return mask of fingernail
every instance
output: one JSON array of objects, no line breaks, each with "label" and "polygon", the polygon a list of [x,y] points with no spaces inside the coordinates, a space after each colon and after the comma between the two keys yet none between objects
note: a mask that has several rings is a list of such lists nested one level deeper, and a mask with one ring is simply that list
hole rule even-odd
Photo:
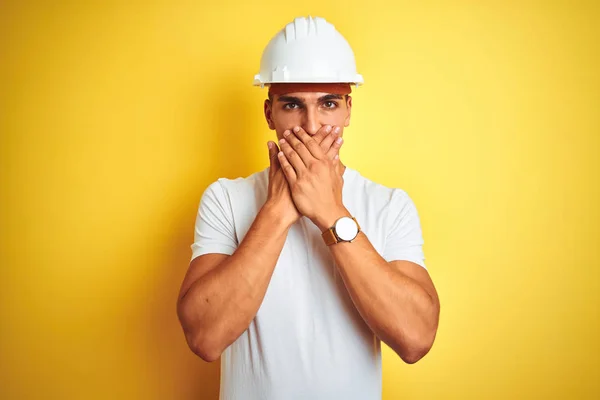
[{"label": "fingernail", "polygon": [[270,151],[271,148],[272,150],[272,142],[270,141],[268,141],[267,145]]},{"label": "fingernail", "polygon": [[337,133],[335,134],[340,133],[341,128],[338,126],[336,126],[334,132]]},{"label": "fingernail", "polygon": [[328,125],[325,127],[325,131],[329,133],[332,129],[333,128],[329,125]]},{"label": "fingernail", "polygon": [[336,143],[339,144],[341,144],[343,140],[343,139],[344,138],[340,137],[336,139]]},{"label": "fingernail", "polygon": [[301,128],[297,126],[293,128],[293,131],[296,133],[298,133],[300,129]]},{"label": "fingernail", "polygon": [[283,132],[284,137],[286,137],[290,135],[292,133],[288,130],[287,130]]},{"label": "fingernail", "polygon": [[286,140],[285,142],[285,138],[284,140],[283,138],[279,140],[280,145],[281,144],[285,144]]}]

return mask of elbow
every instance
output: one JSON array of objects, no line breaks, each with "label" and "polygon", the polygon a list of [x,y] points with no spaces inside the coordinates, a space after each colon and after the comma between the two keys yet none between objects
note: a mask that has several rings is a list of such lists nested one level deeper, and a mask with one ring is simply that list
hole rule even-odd
[{"label": "elbow", "polygon": [[424,333],[413,339],[408,341],[404,346],[396,346],[394,350],[406,364],[414,364],[423,358],[427,354],[428,354],[432,347],[436,336],[436,329],[431,330],[431,331]]},{"label": "elbow", "polygon": [[184,308],[181,303],[178,302],[177,311],[180,322],[183,329],[186,341],[191,351],[203,360],[207,362],[214,362],[220,358],[223,348],[219,347],[215,340],[209,339],[216,336],[213,332],[209,332],[201,327],[195,326],[190,322],[191,318],[186,313]]},{"label": "elbow", "polygon": [[188,345],[192,351],[196,355],[206,362],[213,362],[219,359],[221,355],[222,350],[208,341],[197,336],[193,338],[187,338]]},{"label": "elbow", "polygon": [[196,347],[191,347],[192,351],[204,361],[210,363],[211,363],[219,359],[221,355],[221,352],[209,349],[203,347],[199,347],[195,346]]},{"label": "elbow", "polygon": [[414,364],[420,360],[428,353],[431,348],[431,345],[414,345],[407,349],[397,349],[399,350],[394,349],[395,351],[406,364]]},{"label": "elbow", "polygon": [[405,341],[405,346],[398,346],[398,350],[396,352],[406,364],[414,364],[423,358],[431,349],[436,337],[439,320],[439,300],[434,306],[430,318],[418,328],[408,332],[408,340]]},{"label": "elbow", "polygon": [[429,351],[429,349],[415,349],[408,352],[407,352],[400,354],[401,359],[407,364],[414,364],[423,358]]}]

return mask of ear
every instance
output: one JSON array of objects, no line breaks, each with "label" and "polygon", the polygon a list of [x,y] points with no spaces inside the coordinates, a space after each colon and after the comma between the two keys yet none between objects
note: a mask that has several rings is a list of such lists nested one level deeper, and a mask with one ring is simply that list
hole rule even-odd
[{"label": "ear", "polygon": [[351,114],[352,104],[352,97],[348,95],[346,100],[347,112],[348,113],[346,118],[344,122],[344,126],[347,127],[350,125]]},{"label": "ear", "polygon": [[272,105],[271,100],[267,99],[266,99],[264,103],[264,114],[270,130],[275,130],[275,126],[272,117]]}]

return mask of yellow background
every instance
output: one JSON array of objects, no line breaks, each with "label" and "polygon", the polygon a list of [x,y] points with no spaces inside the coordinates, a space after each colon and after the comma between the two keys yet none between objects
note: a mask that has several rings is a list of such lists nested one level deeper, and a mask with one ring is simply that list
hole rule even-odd
[{"label": "yellow background", "polygon": [[216,178],[246,176],[267,166],[266,140],[273,138],[261,115],[265,92],[250,86],[264,46],[273,34],[296,15],[326,16],[350,41],[367,84],[355,92],[352,125],[346,132],[342,160],[371,179],[406,190],[418,206],[424,232],[426,261],[441,298],[442,310],[438,337],[431,352],[416,365],[406,365],[388,349],[384,350],[384,399],[600,399],[600,250],[600,161],[600,18],[598,2],[500,1],[395,2],[357,1],[246,2],[225,0],[206,2],[3,2],[0,6],[0,89],[1,265],[0,398],[7,399],[216,399],[218,391],[219,363],[206,364],[188,350],[175,313],[175,299],[189,261],[195,215],[202,191]]}]

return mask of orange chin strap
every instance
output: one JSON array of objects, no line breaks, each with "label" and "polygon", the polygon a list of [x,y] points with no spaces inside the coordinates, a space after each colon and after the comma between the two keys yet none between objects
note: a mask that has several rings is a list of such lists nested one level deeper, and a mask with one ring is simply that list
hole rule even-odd
[{"label": "orange chin strap", "polygon": [[350,94],[352,91],[350,83],[273,83],[269,85],[269,95],[279,95],[298,92],[317,92],[344,95]]}]

